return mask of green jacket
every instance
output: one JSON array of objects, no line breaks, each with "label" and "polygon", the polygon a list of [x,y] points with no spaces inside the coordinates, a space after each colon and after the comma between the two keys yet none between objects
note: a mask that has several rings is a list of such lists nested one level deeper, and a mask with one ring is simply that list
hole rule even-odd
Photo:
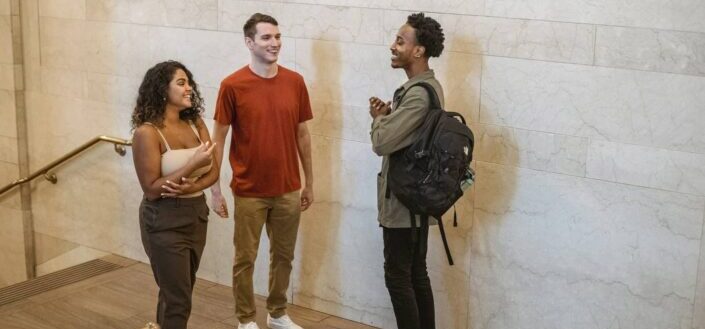
[{"label": "green jacket", "polygon": [[[383,156],[382,169],[377,178],[378,220],[381,226],[389,228],[399,228],[412,227],[408,209],[390,192],[390,197],[386,197],[387,177],[389,166],[389,155],[394,152],[410,145],[418,137],[419,129],[422,124],[430,105],[430,98],[426,90],[422,87],[418,86],[410,89],[402,99],[397,99],[413,84],[423,81],[429,83],[437,92],[441,105],[444,106],[444,97],[441,85],[435,78],[434,70],[429,70],[410,79],[395,91],[391,114],[379,116],[373,120],[372,127],[370,132],[373,150],[378,155]],[[420,218],[416,216],[417,228],[420,224]],[[429,224],[436,224],[435,219],[430,219]]]}]

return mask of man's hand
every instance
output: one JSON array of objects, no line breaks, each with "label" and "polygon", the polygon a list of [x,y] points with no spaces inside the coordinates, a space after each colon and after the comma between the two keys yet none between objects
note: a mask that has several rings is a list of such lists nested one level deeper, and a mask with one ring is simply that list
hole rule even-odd
[{"label": "man's hand", "polygon": [[301,195],[301,210],[302,212],[308,209],[314,201],[313,191],[312,187],[306,187],[302,190]]},{"label": "man's hand", "polygon": [[391,102],[386,103],[380,99],[376,97],[371,97],[369,100],[370,105],[369,106],[370,111],[369,112],[373,119],[381,115],[386,115],[390,112],[391,108]]},{"label": "man's hand", "polygon": [[191,190],[197,178],[190,178],[182,177],[181,182],[179,183],[167,180],[165,185],[162,185],[162,189],[167,192],[160,193],[162,197],[175,197],[187,194],[194,193],[195,191]]},{"label": "man's hand", "polygon": [[212,210],[222,218],[227,218],[229,217],[226,202],[222,194],[218,193],[213,193],[211,194],[212,198],[211,203]]}]

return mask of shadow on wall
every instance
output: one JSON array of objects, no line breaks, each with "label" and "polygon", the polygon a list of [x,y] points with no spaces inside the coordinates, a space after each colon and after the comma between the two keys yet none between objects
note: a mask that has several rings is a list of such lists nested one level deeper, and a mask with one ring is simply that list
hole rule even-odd
[{"label": "shadow on wall", "polygon": [[[479,312],[481,303],[475,299],[473,287],[477,285],[475,276],[476,266],[475,256],[478,251],[482,253],[489,248],[484,238],[483,229],[501,227],[501,223],[480,223],[475,211],[483,206],[475,203],[477,193],[493,192],[491,196],[483,195],[480,199],[508,205],[514,192],[516,176],[504,177],[500,190],[486,185],[495,183],[484,180],[482,162],[494,157],[487,154],[502,150],[504,156],[514,159],[518,157],[517,143],[513,138],[495,139],[487,135],[487,130],[480,124],[481,88],[480,83],[482,76],[483,56],[471,54],[446,51],[439,59],[434,59],[432,66],[444,88],[446,110],[461,113],[475,134],[474,158],[472,165],[477,173],[476,183],[456,204],[456,208],[448,211],[443,217],[450,248],[455,262],[454,266],[449,267],[438,228],[433,227],[430,232],[429,241],[428,264],[433,286],[436,308],[436,324],[438,328],[473,328],[472,314]],[[471,45],[473,49],[480,49],[476,40],[457,37],[453,42]],[[458,227],[453,227],[454,209],[457,213]],[[454,49],[453,44],[447,44],[445,49]],[[497,142],[505,143],[498,147]],[[481,284],[490,284],[493,282],[484,282]]]},{"label": "shadow on wall", "polygon": [[[477,174],[475,183],[470,194],[471,213],[472,217],[465,233],[467,253],[467,269],[468,279],[464,291],[467,295],[467,324],[461,328],[476,329],[486,329],[488,324],[481,321],[494,317],[492,313],[497,307],[513,303],[504,296],[491,300],[481,297],[478,287],[482,287],[484,291],[494,291],[492,287],[497,285],[496,273],[501,271],[495,267],[501,262],[490,261],[496,254],[493,249],[504,244],[511,244],[513,241],[492,241],[500,234],[496,233],[506,227],[505,220],[516,191],[518,168],[520,160],[519,145],[514,128],[483,124],[479,113],[484,112],[482,101],[482,90],[480,84],[478,99],[478,110],[477,121],[469,122],[475,138],[473,166]],[[478,70],[477,76],[482,79],[483,55],[471,55],[480,63],[472,66]],[[492,174],[495,166],[502,166],[504,175],[498,177]],[[501,213],[492,213],[492,217],[487,215],[488,209],[502,209]],[[472,49],[482,49],[477,45],[473,45]],[[468,42],[468,40],[460,40],[459,42]],[[451,67],[456,65],[451,63]]]},{"label": "shadow on wall", "polygon": [[[340,279],[341,242],[337,239],[343,218],[341,210],[344,205],[341,201],[345,187],[339,184],[339,178],[344,175],[342,163],[342,148],[336,139],[321,135],[311,135],[312,147],[313,169],[315,179],[314,192],[315,203],[302,215],[297,256],[299,260],[293,298],[295,304],[334,314],[344,314],[339,308],[338,299],[343,284]],[[310,94],[314,121],[326,116],[326,124],[330,127],[341,127],[343,107],[340,103],[315,101],[320,95]],[[341,54],[337,44],[315,41],[312,44],[313,63],[327,63],[339,61]],[[311,77],[314,84],[324,82],[329,83],[341,80],[341,66],[315,64],[315,75]],[[340,95],[332,94],[329,99],[341,99]],[[333,93],[341,93],[336,89],[331,89]],[[309,121],[310,132],[312,125]]]},{"label": "shadow on wall", "polygon": [[[455,266],[449,266],[438,226],[431,227],[429,234],[429,245],[427,261],[434,294],[436,313],[436,328],[467,328],[467,312],[469,283],[470,239],[473,217],[474,188],[470,188],[442,218]],[[476,116],[477,98],[474,88],[469,88],[474,77],[478,76],[481,63],[475,62],[482,57],[450,52],[451,46],[446,44],[446,51],[437,59],[432,59],[431,66],[444,89],[445,110],[460,113],[469,125]],[[457,213],[457,227],[453,227],[454,213]]]}]

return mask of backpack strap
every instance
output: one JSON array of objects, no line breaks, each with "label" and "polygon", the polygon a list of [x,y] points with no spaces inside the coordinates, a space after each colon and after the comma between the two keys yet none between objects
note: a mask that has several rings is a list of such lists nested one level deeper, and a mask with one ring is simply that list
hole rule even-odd
[{"label": "backpack strap", "polygon": [[444,228],[442,218],[436,218],[437,220],[441,236],[444,246],[446,254],[448,259],[449,265],[454,265],[454,263],[449,247]]},{"label": "backpack strap", "polygon": [[454,203],[453,207],[454,211],[454,217],[453,226],[455,227],[459,226],[457,224],[457,216],[456,207]]},{"label": "backpack strap", "polygon": [[423,82],[418,82],[410,86],[403,92],[399,99],[402,100],[408,91],[417,86],[421,86],[426,90],[429,95],[430,99],[430,109],[441,109],[442,107],[438,96],[434,88],[429,83],[421,81]]},{"label": "backpack strap", "polygon": [[414,214],[410,209],[409,212],[409,216],[411,224],[411,240],[414,245],[417,241],[418,237],[418,230],[416,224],[416,219]]}]

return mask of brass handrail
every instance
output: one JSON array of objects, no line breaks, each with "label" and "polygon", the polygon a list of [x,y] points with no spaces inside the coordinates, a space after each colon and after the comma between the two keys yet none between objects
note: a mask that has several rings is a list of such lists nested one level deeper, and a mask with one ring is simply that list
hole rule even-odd
[{"label": "brass handrail", "polygon": [[131,146],[133,141],[107,136],[97,136],[63,156],[38,170],[26,177],[17,180],[3,187],[0,191],[0,195],[1,195],[17,186],[31,181],[40,176],[42,176],[46,179],[54,184],[58,181],[57,177],[54,173],[50,173],[50,170],[75,156],[94,145],[102,141],[114,144],[114,149],[120,156],[124,156],[126,152],[125,146]]}]

